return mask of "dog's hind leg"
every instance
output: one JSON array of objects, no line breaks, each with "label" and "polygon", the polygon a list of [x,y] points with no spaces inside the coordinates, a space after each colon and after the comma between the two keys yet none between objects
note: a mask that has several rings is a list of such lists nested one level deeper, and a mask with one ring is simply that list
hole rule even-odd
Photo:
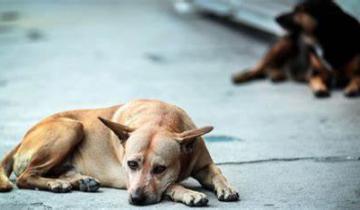
[{"label": "dog's hind leg", "polygon": [[255,67],[254,69],[246,69],[236,73],[233,75],[232,76],[232,82],[235,84],[239,84],[254,80],[259,79],[263,79],[266,77],[265,70],[265,69]]},{"label": "dog's hind leg", "polygon": [[9,179],[10,174],[11,175],[13,168],[14,159],[14,155],[17,151],[20,145],[19,143],[13,150],[8,153],[2,161],[0,165],[0,192],[7,192],[13,189],[13,185]]},{"label": "dog's hind leg", "polygon": [[296,41],[293,37],[289,36],[284,36],[277,41],[270,49],[260,61],[251,69],[239,72],[233,75],[232,79],[233,83],[237,84],[260,78],[266,78],[266,74],[271,80],[275,82],[282,81],[286,79],[286,75],[284,71],[284,67],[287,62],[295,55],[297,51],[296,47]]},{"label": "dog's hind leg", "polygon": [[205,188],[215,191],[216,194],[218,198],[218,200],[223,201],[235,201],[239,200],[239,195],[233,187],[231,187],[227,180],[223,175],[218,167],[214,164],[210,164],[199,171],[192,176],[199,181]]},{"label": "dog's hind leg", "polygon": [[72,119],[61,118],[57,119],[52,119],[39,124],[31,130],[29,132],[25,137],[18,151],[14,166],[24,167],[24,169],[14,169],[23,171],[17,179],[17,187],[22,188],[48,190],[55,192],[66,192],[70,191],[72,187],[69,180],[58,178],[50,178],[47,176],[52,170],[56,170],[56,167],[61,167],[61,165],[83,138],[83,127],[81,123]]},{"label": "dog's hind leg", "polygon": [[269,67],[267,70],[267,75],[272,82],[277,83],[281,82],[286,80],[287,78],[286,74],[283,68],[279,67]]}]

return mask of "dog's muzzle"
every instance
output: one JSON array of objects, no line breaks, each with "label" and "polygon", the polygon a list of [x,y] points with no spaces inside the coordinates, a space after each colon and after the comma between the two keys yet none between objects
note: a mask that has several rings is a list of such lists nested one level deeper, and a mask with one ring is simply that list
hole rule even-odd
[{"label": "dog's muzzle", "polygon": [[130,195],[129,200],[130,204],[135,205],[144,205],[146,202],[146,197],[142,189],[141,188],[137,188],[135,191],[130,193]]}]

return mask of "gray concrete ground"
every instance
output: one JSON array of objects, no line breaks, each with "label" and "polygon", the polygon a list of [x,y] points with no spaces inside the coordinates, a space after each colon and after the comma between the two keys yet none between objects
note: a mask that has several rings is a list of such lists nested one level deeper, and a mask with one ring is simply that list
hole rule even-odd
[{"label": "gray concrete ground", "polygon": [[[290,82],[274,85],[267,81],[253,83],[239,87],[233,86],[229,80],[230,73],[255,63],[268,46],[268,42],[200,16],[175,14],[168,0],[104,1],[68,1],[64,4],[42,0],[34,2],[2,1],[0,5],[0,151],[1,157],[17,143],[29,127],[42,118],[52,113],[64,110],[107,106],[128,101],[135,98],[156,98],[179,105],[188,111],[198,125],[213,124],[216,129],[207,139],[207,144],[214,159],[220,166],[228,178],[240,192],[242,201],[234,203],[219,202],[212,193],[206,191],[210,199],[209,208],[216,209],[360,209],[360,118],[359,99],[345,99],[339,91],[334,92],[330,99],[316,100],[305,85]],[[79,209],[136,208],[127,204],[127,191],[103,189],[98,193],[85,193],[75,192],[63,194],[16,189],[12,192],[0,194],[0,209]],[[147,207],[157,209],[188,209],[184,205],[167,201]],[[188,184],[198,189],[200,185],[190,180]]]}]

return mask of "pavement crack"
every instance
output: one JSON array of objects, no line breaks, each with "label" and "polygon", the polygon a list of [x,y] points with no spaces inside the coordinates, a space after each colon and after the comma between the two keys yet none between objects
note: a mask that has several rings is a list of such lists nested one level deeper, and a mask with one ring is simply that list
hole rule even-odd
[{"label": "pavement crack", "polygon": [[258,160],[242,161],[231,161],[219,162],[215,164],[218,165],[236,165],[255,164],[261,163],[276,162],[284,162],[303,161],[326,162],[327,163],[339,162],[354,161],[360,161],[360,156],[356,157],[357,156],[323,156],[321,157],[303,157],[283,158],[278,158],[262,159]]},{"label": "pavement crack", "polygon": [[51,210],[52,208],[52,207],[47,205],[42,202],[36,202],[34,203],[30,203],[30,205],[36,207],[36,208],[41,207],[43,208],[41,209]]}]

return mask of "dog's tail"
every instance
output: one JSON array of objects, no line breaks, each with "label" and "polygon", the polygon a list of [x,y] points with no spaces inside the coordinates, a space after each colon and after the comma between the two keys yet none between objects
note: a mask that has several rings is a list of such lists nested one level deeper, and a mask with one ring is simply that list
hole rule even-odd
[{"label": "dog's tail", "polygon": [[20,144],[19,143],[16,147],[7,154],[0,164],[0,192],[7,192],[12,190],[13,186],[13,185],[9,179],[9,177],[11,174],[13,170],[13,166],[14,160],[13,156],[17,151],[20,146]]}]

